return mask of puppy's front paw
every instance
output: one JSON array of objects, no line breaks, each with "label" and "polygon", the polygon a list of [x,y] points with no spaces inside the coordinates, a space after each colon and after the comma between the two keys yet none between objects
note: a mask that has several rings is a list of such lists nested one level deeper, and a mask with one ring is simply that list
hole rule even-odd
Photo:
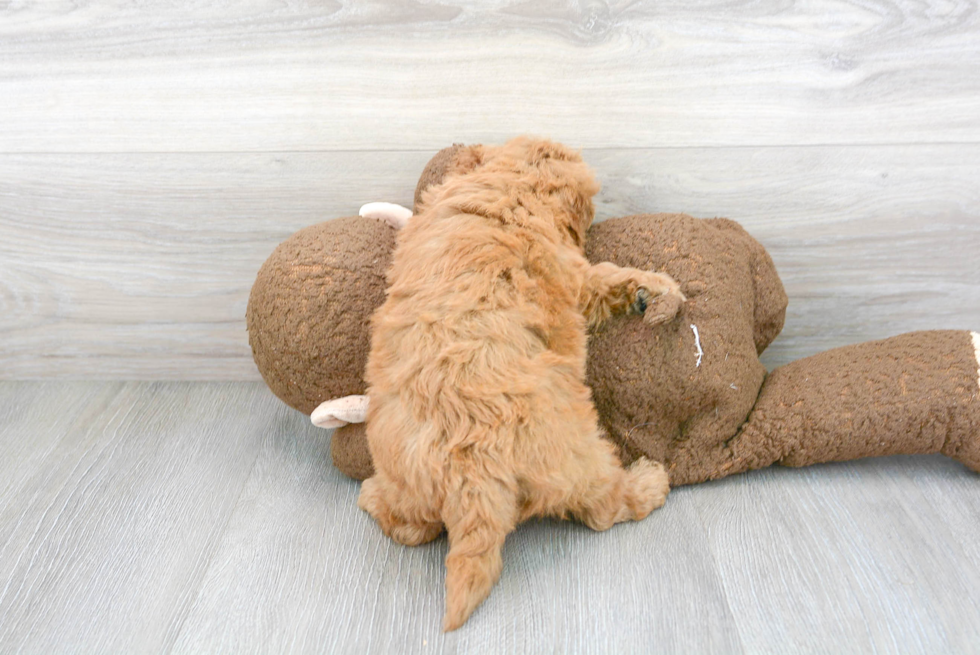
[{"label": "puppy's front paw", "polygon": [[646,310],[653,302],[654,296],[649,290],[643,287],[639,287],[636,291],[633,302],[630,308],[630,313],[641,315],[645,315]]},{"label": "puppy's front paw", "polygon": [[680,293],[669,292],[653,298],[648,304],[643,314],[645,322],[651,325],[659,325],[668,322],[676,317],[682,306],[685,301],[685,297]]},{"label": "puppy's front paw", "polygon": [[680,288],[679,284],[669,275],[662,273],[651,273],[646,275],[636,293],[636,299],[632,307],[633,311],[642,314],[646,322],[652,325],[657,325],[670,321],[676,316],[686,299]]}]

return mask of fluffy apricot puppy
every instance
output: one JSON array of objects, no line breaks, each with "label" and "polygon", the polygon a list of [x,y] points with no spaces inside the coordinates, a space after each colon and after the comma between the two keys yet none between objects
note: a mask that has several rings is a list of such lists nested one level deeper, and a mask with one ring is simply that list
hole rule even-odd
[{"label": "fluffy apricot puppy", "polygon": [[585,235],[594,215],[592,199],[599,186],[579,154],[555,143],[521,136],[500,147],[472,146],[442,183],[425,192],[420,211],[398,235],[385,301],[372,318],[372,343],[366,371],[369,402],[365,428],[376,474],[363,483],[358,505],[372,515],[391,539],[417,546],[448,530],[445,630],[457,629],[486,597],[502,572],[501,545],[518,522],[533,516],[575,517],[594,529],[604,530],[621,521],[641,519],[663,504],[670,487],[663,465],[642,458],[624,471],[612,444],[602,437],[585,377],[587,328],[615,313],[640,312],[653,324],[672,319],[684,300],[676,281],[664,274],[603,264],[590,265],[583,253]]}]

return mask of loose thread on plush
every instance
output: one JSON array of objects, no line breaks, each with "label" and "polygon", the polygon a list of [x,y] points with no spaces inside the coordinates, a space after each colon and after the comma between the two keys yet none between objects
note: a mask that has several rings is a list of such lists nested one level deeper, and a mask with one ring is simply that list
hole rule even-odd
[{"label": "loose thread on plush", "polygon": [[701,363],[703,355],[703,351],[700,343],[699,334],[697,327],[693,323],[689,326],[692,328],[695,338],[695,344],[697,348],[697,356],[696,367],[699,367]]},{"label": "loose thread on plush", "polygon": [[628,441],[632,435],[633,431],[639,428],[655,424],[655,422],[648,422],[636,425],[631,428],[630,429],[625,437],[624,441]]}]

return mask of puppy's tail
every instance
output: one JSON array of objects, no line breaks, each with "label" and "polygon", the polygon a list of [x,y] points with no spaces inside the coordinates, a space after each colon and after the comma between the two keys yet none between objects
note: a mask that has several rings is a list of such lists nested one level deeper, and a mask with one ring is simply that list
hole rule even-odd
[{"label": "puppy's tail", "polygon": [[470,478],[463,482],[460,488],[445,498],[442,515],[447,529],[450,546],[446,559],[446,608],[443,631],[452,631],[461,626],[475,609],[487,596],[500,575],[502,567],[502,549],[506,535],[514,529],[516,522],[516,494],[505,485],[495,481],[475,480]]}]

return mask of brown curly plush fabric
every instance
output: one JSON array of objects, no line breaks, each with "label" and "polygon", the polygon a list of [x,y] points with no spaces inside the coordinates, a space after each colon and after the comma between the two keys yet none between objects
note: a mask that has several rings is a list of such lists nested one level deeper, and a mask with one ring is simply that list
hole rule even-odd
[{"label": "brown curly plush fabric", "polygon": [[385,275],[394,248],[395,230],[381,221],[354,216],[337,219],[302,229],[278,246],[261,268],[251,291],[246,316],[249,339],[256,365],[271,390],[288,405],[308,415],[324,400],[367,392],[363,374],[370,345],[369,319],[375,308],[384,301]]},{"label": "brown curly plush fabric", "polygon": [[360,423],[344,425],[334,431],[331,442],[331,457],[336,467],[349,477],[359,480],[364,480],[374,475],[374,468],[372,458],[368,446],[365,423]]},{"label": "brown curly plush fabric", "polygon": [[723,448],[726,439],[734,435],[753,407],[767,372],[757,357],[782,328],[788,301],[771,259],[759,243],[734,222],[723,219],[700,220],[681,214],[636,215],[595,224],[589,232],[586,249],[589,260],[667,272],[679,282],[688,300],[677,320],[652,329],[636,316],[607,322],[589,341],[588,379],[601,418],[610,438],[620,445],[623,459],[628,462],[641,455],[668,463],[673,485],[707,477],[713,458],[703,456],[706,450]]},{"label": "brown curly plush fabric", "polygon": [[789,466],[803,466],[816,463],[897,454],[943,453],[980,472],[980,390],[977,361],[970,331],[937,330],[908,333],[885,339],[830,350],[775,369],[766,382],[751,415],[737,437],[730,442],[730,452],[720,451],[712,463],[706,453],[705,466],[716,477],[778,463]]},{"label": "brown curly plush fabric", "polygon": [[465,147],[461,144],[455,144],[441,150],[428,162],[421,175],[415,191],[414,200],[414,212],[418,213],[421,195],[424,190],[441,182],[447,172],[454,168],[456,159],[460,151]]}]

